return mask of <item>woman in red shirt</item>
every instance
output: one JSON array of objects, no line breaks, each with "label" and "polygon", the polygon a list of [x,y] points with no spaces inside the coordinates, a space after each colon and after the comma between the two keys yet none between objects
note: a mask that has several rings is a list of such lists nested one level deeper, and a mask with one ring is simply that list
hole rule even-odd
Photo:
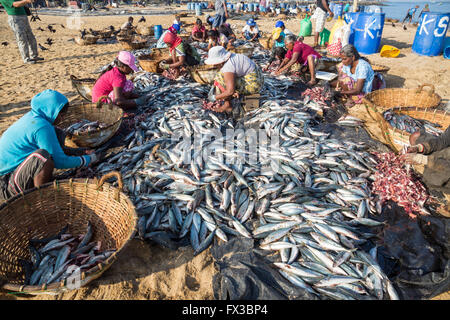
[{"label": "woman in red shirt", "polygon": [[311,80],[306,84],[311,85],[316,84],[315,69],[315,65],[317,60],[321,58],[321,55],[317,52],[310,46],[304,43],[298,39],[295,35],[287,35],[285,41],[285,45],[288,51],[284,59],[275,73],[277,76],[287,71],[295,72],[296,71],[302,71],[303,67],[308,67],[311,75]]},{"label": "woman in red shirt", "polygon": [[92,102],[95,103],[103,96],[109,96],[113,102],[115,104],[125,109],[131,109],[140,106],[145,105],[148,99],[148,96],[141,96],[133,92],[134,86],[132,82],[126,79],[126,75],[139,70],[135,64],[135,57],[129,52],[125,51],[121,51],[114,62],[114,66],[110,66],[97,80],[92,90]]},{"label": "woman in red shirt", "polygon": [[193,41],[197,41],[202,42],[206,41],[207,35],[206,29],[205,26],[202,25],[202,21],[199,19],[197,19],[194,27],[193,28],[191,36]]}]

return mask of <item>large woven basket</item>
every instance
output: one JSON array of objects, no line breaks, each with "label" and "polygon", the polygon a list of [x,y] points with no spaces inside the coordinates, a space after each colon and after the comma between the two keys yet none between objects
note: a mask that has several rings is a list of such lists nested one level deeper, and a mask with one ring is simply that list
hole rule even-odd
[{"label": "large woven basket", "polygon": [[[122,191],[123,184],[119,172],[111,172],[98,181],[94,179],[80,179],[55,181],[34,189],[29,190],[10,199],[0,205],[0,277],[8,281],[1,287],[13,293],[40,294],[56,294],[83,286],[101,276],[112,264],[117,259],[119,252],[125,248],[135,233],[137,217],[134,205]],[[68,284],[66,280],[48,285],[36,286],[24,285],[25,279],[25,273],[19,259],[30,260],[29,240],[47,238],[55,235],[68,225],[68,232],[74,236],[78,236],[86,233],[88,222],[92,224],[94,231],[92,241],[101,241],[101,250],[117,250],[106,261],[80,273],[79,283]],[[114,176],[118,179],[119,189],[104,181]]]},{"label": "large woven basket", "polygon": [[81,97],[90,102],[92,101],[92,90],[95,84],[96,80],[97,79],[90,78],[80,79],[73,75],[70,76],[70,77],[72,84],[73,87],[78,93]]},{"label": "large woven basket", "polygon": [[169,48],[153,48],[152,51],[152,53],[156,54],[162,57],[164,56],[168,56],[170,53]]},{"label": "large woven basket", "polygon": [[[441,103],[441,97],[435,93],[435,87],[430,84],[424,84],[415,89],[409,89],[393,88],[376,90],[366,95],[364,99],[364,103],[379,112],[398,107],[406,107],[429,108],[435,108]],[[431,87],[431,90],[423,90],[426,86]]]},{"label": "large woven basket", "polygon": [[100,37],[99,36],[87,35],[82,38],[79,36],[75,37],[75,42],[79,45],[90,45],[95,44]]},{"label": "large woven basket", "polygon": [[142,26],[137,26],[136,31],[139,34],[145,36],[153,36],[154,34],[154,30],[153,26],[144,26],[140,25]]},{"label": "large woven basket", "polygon": [[268,50],[272,48],[272,42],[270,37],[261,37],[259,40],[259,42],[264,49]]},{"label": "large woven basket", "polygon": [[[382,113],[373,113],[368,110],[369,114],[377,121],[381,131],[384,133],[384,141],[381,141],[392,148],[396,152],[401,152],[405,146],[410,146],[409,140],[410,134],[409,132],[392,127],[390,123],[384,119]],[[447,112],[433,108],[405,107],[400,107],[398,108],[393,108],[392,111],[398,114],[404,114],[419,120],[426,120],[440,125],[442,130],[445,130],[450,124],[450,114]]]},{"label": "large woven basket", "polygon": [[149,55],[145,55],[138,57],[139,64],[142,68],[144,70],[148,72],[156,73],[160,73],[164,71],[159,68],[159,63],[165,59],[158,54],[153,53]]},{"label": "large woven basket", "polygon": [[189,71],[192,78],[198,83],[207,85],[208,84],[212,84],[220,68],[217,67],[212,65],[196,65],[198,66],[193,66],[188,68]]},{"label": "large woven basket", "polygon": [[137,37],[132,37],[128,38],[118,38],[118,40],[124,50],[129,51],[134,50],[141,49],[145,48],[148,44],[148,40],[143,38]]},{"label": "large woven basket", "polygon": [[239,54],[243,54],[249,57],[251,57],[253,53],[254,49],[253,47],[238,47],[228,50],[230,51]]},{"label": "large woven basket", "polygon": [[383,65],[375,64],[371,64],[371,66],[374,72],[385,73],[386,73],[391,69],[388,67]]},{"label": "large woven basket", "polygon": [[106,39],[111,37],[113,33],[113,30],[112,30],[108,28],[109,29],[106,29],[99,31],[99,34],[101,38]]},{"label": "large woven basket", "polygon": [[[65,143],[68,147],[75,147],[94,148],[100,146],[111,138],[118,130],[121,124],[123,115],[123,111],[120,107],[113,105],[107,95],[99,98],[98,103],[86,103],[84,102],[70,106],[64,118],[54,125],[63,129],[67,128],[71,125],[78,122],[82,119],[85,119],[91,121],[98,121],[107,124],[107,127],[100,129],[96,131],[79,134],[67,135]],[[106,103],[102,102],[105,98],[108,102]]]}]

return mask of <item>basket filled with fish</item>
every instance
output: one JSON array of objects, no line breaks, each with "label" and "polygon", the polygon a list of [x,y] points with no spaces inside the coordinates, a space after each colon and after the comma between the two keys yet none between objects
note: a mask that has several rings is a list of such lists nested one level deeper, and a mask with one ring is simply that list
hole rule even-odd
[{"label": "basket filled with fish", "polygon": [[240,54],[243,54],[249,57],[251,57],[253,53],[254,49],[253,47],[241,46],[240,47],[236,47],[231,49],[229,49],[229,51]]},{"label": "basket filled with fish", "polygon": [[[415,89],[393,88],[387,88],[373,91],[364,97],[364,102],[366,106],[376,112],[382,112],[388,109],[402,107],[431,108],[435,108],[441,103],[441,97],[435,93],[435,87],[431,84],[424,84]],[[424,87],[430,87],[430,90],[425,90]]]},{"label": "basket filled with fish", "polygon": [[157,53],[153,53],[149,55],[145,55],[138,57],[139,64],[142,68],[144,70],[148,72],[157,73],[162,73],[163,71],[159,66],[160,62],[164,60],[164,58],[158,54]]},{"label": "basket filled with fish", "polygon": [[409,136],[416,131],[424,131],[430,134],[438,136],[450,125],[450,114],[445,111],[434,109],[425,109],[410,107],[408,108],[395,108],[387,110],[383,114],[384,123],[380,124],[382,131],[385,132],[388,143],[394,151],[399,152],[406,146],[409,146]]},{"label": "basket filled with fish", "polygon": [[[100,146],[111,138],[118,130],[122,122],[123,110],[119,107],[113,104],[108,97],[104,96],[99,98],[99,103],[86,103],[84,102],[70,106],[67,112],[61,120],[54,124],[66,132],[66,139],[65,144],[70,147],[94,148]],[[109,102],[105,103],[101,102],[105,99]]]},{"label": "basket filled with fish", "polygon": [[193,66],[188,68],[189,71],[192,78],[198,83],[207,85],[213,83],[215,78],[217,74],[220,69],[216,66],[212,65],[196,65],[198,66]]},{"label": "basket filled with fish", "polygon": [[123,49],[129,51],[133,50],[142,49],[146,47],[148,43],[148,39],[144,37],[140,36],[133,36],[135,37],[123,38],[118,39],[119,43],[121,44]]},{"label": "basket filled with fish", "polygon": [[87,34],[89,35],[79,36],[75,37],[75,42],[79,45],[91,45],[96,43],[100,37],[98,36],[91,35]]},{"label": "basket filled with fish", "polygon": [[88,101],[92,101],[92,97],[91,95],[93,86],[95,85],[96,79],[90,78],[88,78],[80,79],[73,75],[72,76],[71,74],[70,79],[72,83],[72,87],[76,90],[81,97]]},{"label": "basket filled with fish", "polygon": [[[36,294],[55,294],[79,288],[99,277],[117,260],[118,255],[133,237],[136,229],[137,215],[134,205],[122,191],[123,185],[121,174],[117,172],[111,172],[100,179],[76,179],[55,181],[27,191],[12,198],[0,205],[0,223],[2,227],[0,246],[0,277],[7,281],[2,285],[3,289],[17,293]],[[116,176],[119,189],[105,181]]]}]

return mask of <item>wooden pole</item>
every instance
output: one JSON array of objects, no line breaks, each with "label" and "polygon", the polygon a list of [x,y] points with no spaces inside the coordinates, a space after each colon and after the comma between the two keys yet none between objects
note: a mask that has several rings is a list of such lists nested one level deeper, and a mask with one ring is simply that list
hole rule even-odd
[{"label": "wooden pole", "polygon": [[357,12],[358,0],[353,0],[353,12]]}]

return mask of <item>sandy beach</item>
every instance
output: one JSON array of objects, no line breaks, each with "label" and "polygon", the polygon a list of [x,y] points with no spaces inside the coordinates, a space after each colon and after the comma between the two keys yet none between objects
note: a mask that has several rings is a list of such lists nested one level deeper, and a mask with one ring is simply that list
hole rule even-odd
[{"label": "sandy beach", "polygon": [[[91,72],[112,61],[121,49],[120,43],[81,46],[71,41],[80,31],[67,27],[67,17],[59,16],[40,15],[41,21],[32,22],[31,25],[38,42],[49,50],[39,52],[45,61],[32,65],[24,65],[18,51],[14,36],[7,22],[7,14],[3,12],[0,16],[0,42],[9,42],[8,46],[1,46],[2,58],[0,62],[0,134],[29,110],[30,99],[38,93],[46,89],[54,89],[66,95],[70,100],[79,96],[71,86],[70,75],[84,78],[97,76]],[[208,250],[194,257],[192,247],[187,247],[174,251],[134,239],[109,270],[100,278],[83,288],[55,296],[44,295],[31,297],[17,296],[0,291],[0,299],[109,299],[113,300],[144,299],[213,299],[212,278],[216,271],[212,257]],[[387,66],[391,68],[386,77],[387,88],[415,88],[423,84],[430,84],[434,86],[435,92],[441,96],[443,106],[450,110],[450,60],[444,59],[442,55],[437,57],[425,57],[414,54],[411,48],[417,28],[411,25],[404,31],[398,22],[394,28],[390,22],[384,26],[382,44],[392,45],[402,50],[398,58],[383,58],[376,54],[367,56],[373,63]],[[117,29],[128,19],[126,15],[119,16],[82,17],[82,28],[99,30],[112,25]],[[165,28],[169,27],[174,19],[174,15],[146,15],[146,25],[160,24]],[[265,32],[271,32],[278,18],[266,18],[260,17],[257,21],[259,28]],[[300,27],[300,21],[297,17],[285,20],[287,28],[298,34]],[[245,24],[245,20],[231,19],[229,21],[236,32],[240,31]],[[181,20],[187,23],[195,22],[196,17],[191,14]],[[55,43],[50,47],[44,43],[49,36]],[[52,34],[46,27],[51,23],[57,32]],[[444,294],[435,299],[450,299],[450,294]],[[312,45],[314,37],[306,37],[305,42]],[[328,29],[332,28],[334,21],[325,24]],[[135,16],[135,25],[141,16]],[[184,7],[172,8],[181,11]],[[39,27],[46,31],[38,31]]]}]

